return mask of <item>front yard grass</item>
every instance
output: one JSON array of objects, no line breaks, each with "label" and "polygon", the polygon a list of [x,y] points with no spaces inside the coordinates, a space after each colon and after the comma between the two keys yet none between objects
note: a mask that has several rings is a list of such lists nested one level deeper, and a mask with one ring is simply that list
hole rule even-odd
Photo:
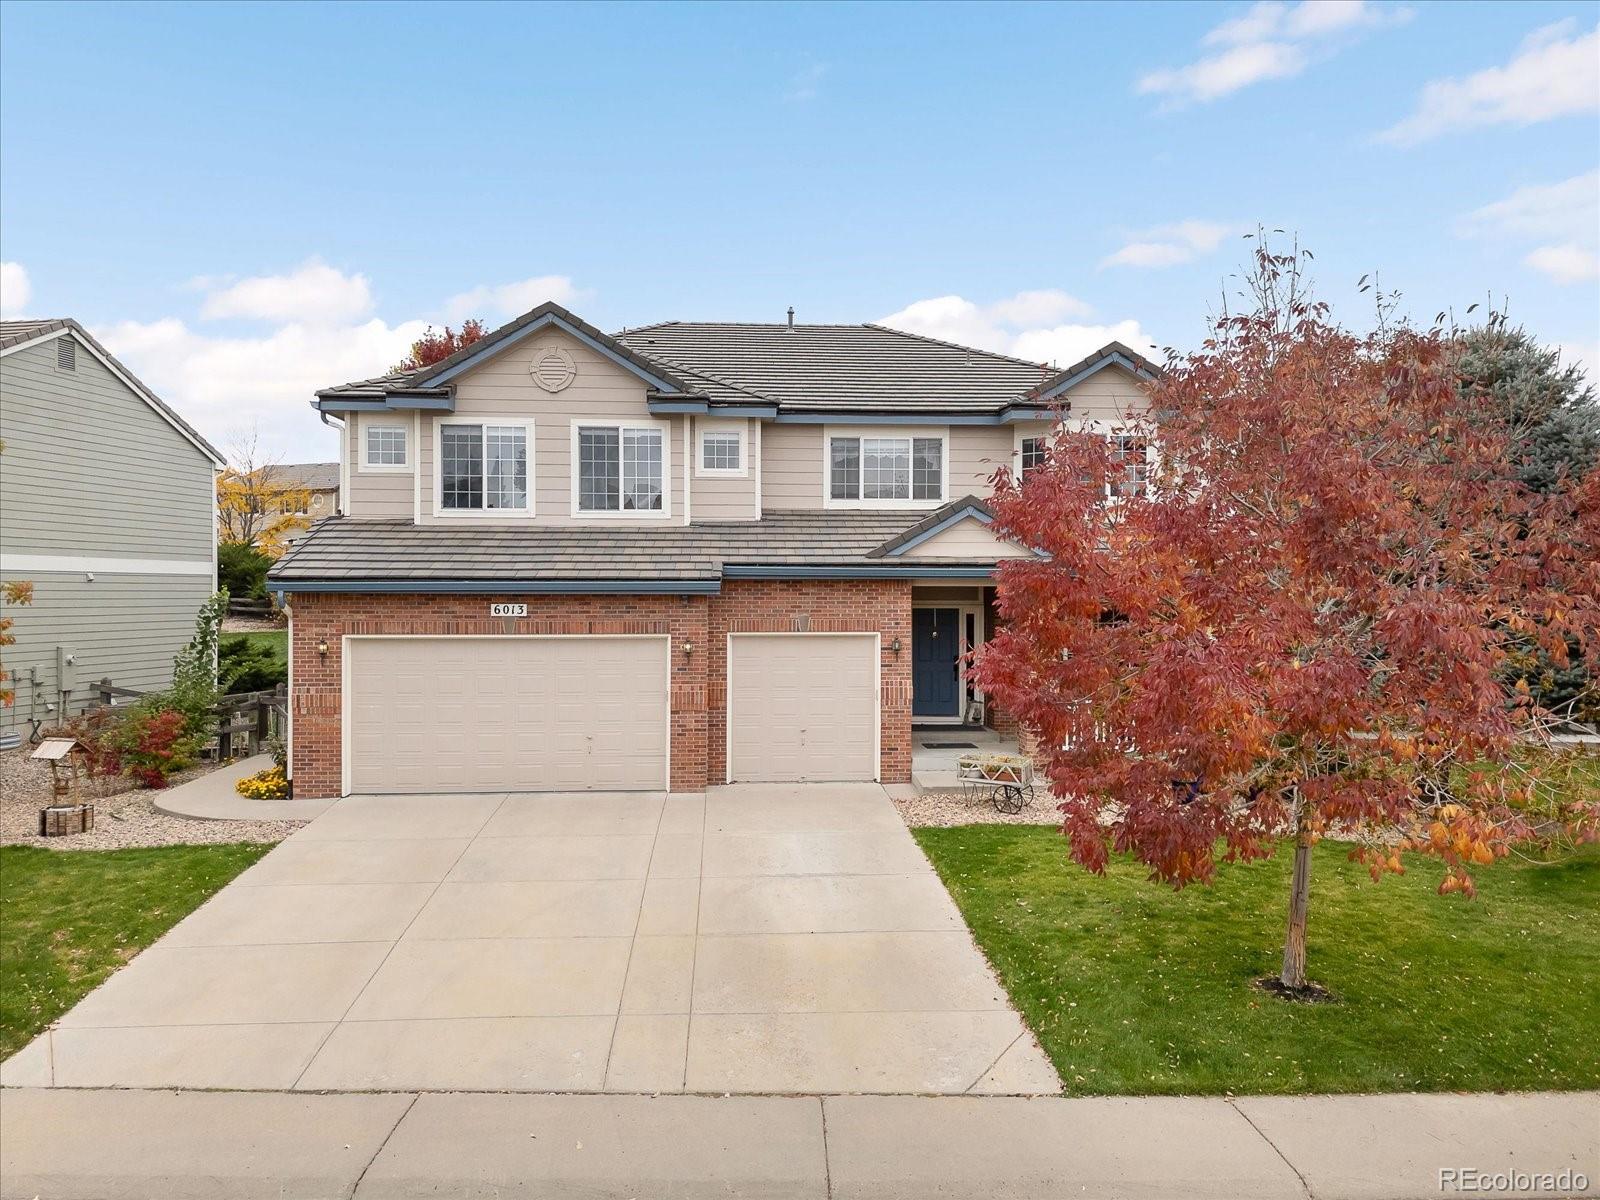
[{"label": "front yard grass", "polygon": [[259,630],[235,633],[225,632],[220,635],[221,639],[243,638],[255,646],[264,646],[271,651],[274,661],[281,665],[287,665],[287,630]]},{"label": "front yard grass", "polygon": [[273,847],[265,844],[221,844],[99,851],[53,851],[32,847],[0,847],[0,1059],[9,1057],[98,984]]},{"label": "front yard grass", "polygon": [[1338,997],[1334,1004],[1293,1004],[1253,989],[1251,981],[1279,970],[1291,855],[1219,869],[1215,887],[1193,886],[1180,893],[1148,881],[1142,868],[1118,859],[1101,879],[1069,862],[1065,840],[1054,827],[993,825],[914,829],[989,959],[1058,1070],[1068,1094],[1179,1094],[1579,1089],[1600,1086],[1600,845],[1545,865],[1509,859],[1476,873],[1477,899],[1434,895],[1440,868],[1421,859],[1408,859],[1408,874],[1374,883],[1341,845],[1324,842],[1314,854],[1309,932],[1308,972]]}]

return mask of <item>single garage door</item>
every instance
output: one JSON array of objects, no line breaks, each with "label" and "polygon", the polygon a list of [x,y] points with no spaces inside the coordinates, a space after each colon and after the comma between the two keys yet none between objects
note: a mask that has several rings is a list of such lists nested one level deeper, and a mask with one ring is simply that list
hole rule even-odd
[{"label": "single garage door", "polygon": [[733,634],[728,639],[728,781],[871,781],[878,777],[878,646],[876,634]]},{"label": "single garage door", "polygon": [[616,790],[665,790],[668,776],[668,640],[663,637],[356,637],[347,641],[346,710],[348,790],[359,793]]}]

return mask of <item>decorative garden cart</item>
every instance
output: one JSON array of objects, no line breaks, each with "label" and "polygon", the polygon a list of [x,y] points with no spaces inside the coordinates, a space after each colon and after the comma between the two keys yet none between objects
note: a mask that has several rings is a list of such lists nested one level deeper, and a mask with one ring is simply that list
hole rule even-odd
[{"label": "decorative garden cart", "polygon": [[1031,759],[1024,755],[971,753],[961,755],[957,763],[957,777],[968,800],[986,795],[997,811],[1009,814],[1019,813],[1025,805],[1032,803],[1034,767]]}]

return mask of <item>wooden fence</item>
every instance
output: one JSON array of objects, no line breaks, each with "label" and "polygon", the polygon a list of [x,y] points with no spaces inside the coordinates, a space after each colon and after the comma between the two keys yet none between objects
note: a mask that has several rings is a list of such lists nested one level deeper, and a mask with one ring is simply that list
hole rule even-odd
[{"label": "wooden fence", "polygon": [[[284,738],[287,730],[288,704],[286,684],[280,684],[272,690],[223,696],[214,710],[218,719],[216,734],[202,752],[221,759],[238,758],[261,753],[272,740]],[[144,696],[145,692],[114,685],[110,678],[102,678],[94,687],[94,705],[112,706]]]}]

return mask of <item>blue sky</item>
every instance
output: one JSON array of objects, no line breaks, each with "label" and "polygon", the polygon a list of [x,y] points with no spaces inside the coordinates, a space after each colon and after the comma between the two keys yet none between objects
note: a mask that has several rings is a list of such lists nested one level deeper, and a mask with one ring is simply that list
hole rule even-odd
[{"label": "blue sky", "polygon": [[296,459],[327,455],[332,442],[306,405],[313,387],[385,370],[424,324],[478,314],[494,325],[544,298],[558,298],[606,329],[670,318],[753,320],[879,320],[1041,359],[1070,362],[1109,337],[1193,346],[1258,224],[1295,231],[1315,255],[1321,292],[1352,322],[1367,316],[1353,284],[1373,269],[1422,319],[1493,296],[1542,338],[1599,370],[1600,4],[853,5],[38,5],[6,0],[0,24],[0,296],[8,315],[75,315],[219,443],[257,426],[269,451]]}]

